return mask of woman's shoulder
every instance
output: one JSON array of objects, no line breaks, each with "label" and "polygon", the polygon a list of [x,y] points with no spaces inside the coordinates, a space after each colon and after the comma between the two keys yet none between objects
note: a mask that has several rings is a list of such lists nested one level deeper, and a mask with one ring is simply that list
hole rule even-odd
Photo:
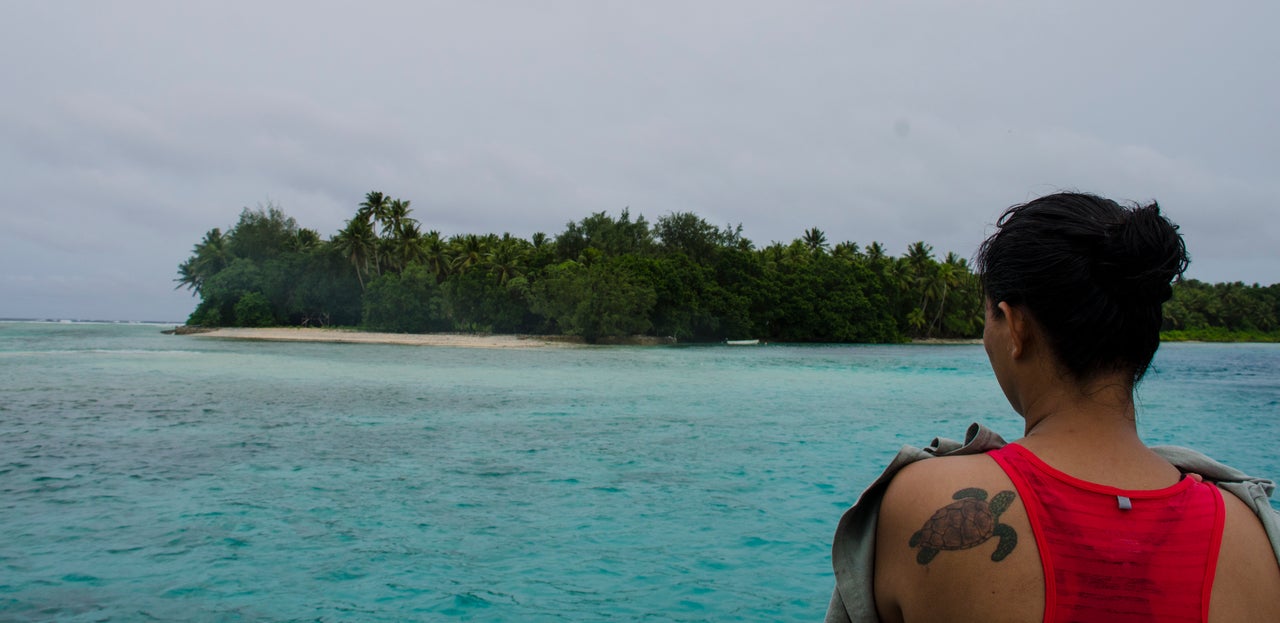
[{"label": "woman's shoulder", "polygon": [[[959,609],[962,613],[951,620],[991,620],[1016,613],[1031,621],[1043,606],[1043,587],[1038,558],[1026,515],[1014,486],[995,461],[985,454],[940,457],[911,463],[895,475],[884,495],[877,524],[875,570],[875,589],[878,609],[884,621],[915,620],[931,616],[925,608],[937,607]],[[1000,612],[988,611],[992,603],[972,604],[971,594],[994,596]]]},{"label": "woman's shoulder", "polygon": [[940,457],[913,463],[903,468],[891,481],[882,500],[879,521],[880,529],[902,533],[889,537],[900,541],[905,534],[909,538],[913,530],[927,525],[939,513],[951,508],[962,514],[966,512],[990,512],[993,507],[1004,509],[1014,506],[1021,507],[1013,483],[995,461],[985,454]]},{"label": "woman's shoulder", "polygon": [[900,470],[894,477],[886,493],[886,501],[893,498],[899,501],[907,501],[917,498],[936,500],[938,496],[951,497],[957,489],[990,486],[1004,486],[1009,484],[1008,478],[997,464],[986,453],[939,457],[914,462]]},{"label": "woman's shoulder", "polygon": [[1210,608],[1210,621],[1263,620],[1273,621],[1280,620],[1280,564],[1264,527],[1255,511],[1234,495],[1223,495],[1225,520]]}]

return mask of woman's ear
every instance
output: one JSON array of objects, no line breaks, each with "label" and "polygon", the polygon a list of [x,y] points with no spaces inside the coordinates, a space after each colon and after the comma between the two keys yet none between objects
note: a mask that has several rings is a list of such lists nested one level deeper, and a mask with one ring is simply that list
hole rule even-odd
[{"label": "woman's ear", "polygon": [[1014,358],[1020,358],[1025,351],[1030,329],[1028,319],[1022,308],[1012,306],[1006,302],[1001,301],[997,306],[1003,314],[1008,325],[1010,355]]}]

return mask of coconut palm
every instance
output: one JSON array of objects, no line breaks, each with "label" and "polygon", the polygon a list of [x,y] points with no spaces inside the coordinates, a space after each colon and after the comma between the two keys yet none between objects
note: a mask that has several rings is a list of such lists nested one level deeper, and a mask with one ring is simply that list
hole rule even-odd
[{"label": "coconut palm", "polygon": [[890,258],[884,258],[882,262],[883,266],[882,273],[885,280],[888,297],[892,304],[895,314],[902,314],[907,313],[904,308],[908,307],[912,289],[912,284],[908,276],[905,260]]},{"label": "coconut palm", "polygon": [[314,248],[321,243],[319,232],[306,228],[301,228],[296,231],[285,242],[285,249],[294,252],[302,252]]},{"label": "coconut palm", "polygon": [[811,254],[818,254],[827,251],[827,239],[824,232],[817,228],[813,227],[805,231],[802,239],[805,245],[809,250]]},{"label": "coconut palm", "polygon": [[365,201],[360,204],[357,213],[357,217],[367,222],[372,226],[376,224],[382,224],[387,220],[391,202],[390,198],[378,191],[370,191],[366,196]]},{"label": "coconut palm", "polygon": [[395,272],[400,272],[412,264],[425,262],[427,255],[426,251],[422,244],[423,238],[415,221],[409,219],[398,222],[397,227],[398,235],[389,241],[391,252],[390,256]]},{"label": "coconut palm", "polygon": [[908,286],[916,289],[919,296],[919,303],[918,308],[927,320],[927,311],[930,301],[935,299],[941,288],[934,278],[937,264],[932,255],[932,247],[922,241],[918,241],[909,245],[907,253],[901,260],[905,266],[904,277]]},{"label": "coconut palm", "polygon": [[928,264],[933,263],[932,246],[921,241],[910,244],[905,258],[912,269],[920,273],[926,272]]},{"label": "coconut palm", "polygon": [[868,260],[873,263],[877,263],[885,259],[886,257],[885,249],[881,243],[874,241],[866,247],[865,252]]},{"label": "coconut palm", "polygon": [[916,335],[919,335],[924,328],[927,322],[923,310],[917,308],[911,310],[906,319],[909,326],[915,331]]},{"label": "coconut palm", "polygon": [[179,278],[175,279],[178,283],[175,289],[185,286],[192,291],[193,296],[199,294],[203,282],[203,278],[199,273],[194,261],[194,256],[179,264],[178,271]]},{"label": "coconut palm", "polygon": [[[938,310],[929,329],[930,336],[935,327],[940,327],[946,306],[947,298],[950,289],[959,285],[962,276],[955,263],[945,262],[938,265],[933,277],[935,288],[940,289],[938,300]],[[951,260],[954,254],[950,254],[947,259]]]},{"label": "coconut palm", "polygon": [[454,255],[450,267],[456,272],[464,272],[468,269],[479,264],[484,257],[486,251],[482,237],[473,234],[469,234],[461,236],[455,236],[449,243]]},{"label": "coconut palm", "polygon": [[485,260],[489,267],[490,274],[496,277],[499,284],[504,285],[513,277],[519,276],[522,262],[520,245],[514,240],[503,240],[485,255]]},{"label": "coconut palm", "polygon": [[859,246],[855,243],[850,241],[846,241],[837,244],[832,248],[831,253],[833,257],[839,258],[850,262],[860,258],[860,253]]},{"label": "coconut palm", "polygon": [[411,202],[407,200],[395,199],[390,201],[385,210],[382,224],[384,237],[399,237],[405,227],[418,224],[416,220],[407,215],[412,211],[409,207]]},{"label": "coconut palm", "polygon": [[424,262],[429,272],[435,276],[437,283],[442,282],[449,273],[451,266],[451,257],[448,246],[442,238],[439,231],[433,230],[425,235],[420,242],[424,252]]},{"label": "coconut palm", "polygon": [[223,235],[219,228],[213,228],[207,232],[202,240],[193,247],[193,255],[179,266],[178,284],[175,289],[185,286],[193,291],[193,296],[199,294],[204,281],[228,266],[234,257],[231,252],[228,237]]},{"label": "coconut palm", "polygon": [[376,259],[378,240],[374,233],[372,224],[358,215],[347,222],[347,226],[333,238],[331,244],[355,267],[358,280],[363,291],[365,287],[363,275],[368,272],[370,261]]}]

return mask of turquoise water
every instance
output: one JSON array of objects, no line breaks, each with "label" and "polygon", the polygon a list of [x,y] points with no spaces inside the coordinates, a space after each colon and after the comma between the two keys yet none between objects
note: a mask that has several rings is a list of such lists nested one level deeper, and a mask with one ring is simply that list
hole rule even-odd
[{"label": "turquoise water", "polygon": [[[959,437],[970,421],[983,421],[1011,439],[1022,430],[993,380],[980,346],[602,347],[516,351],[369,345],[261,343],[160,335],[158,326],[0,323],[0,552],[0,620],[398,621],[403,620],[543,621],[819,621],[830,593],[829,542],[840,514],[904,442],[920,446],[939,433]],[[1271,442],[1280,437],[1280,346],[1174,344],[1163,347],[1141,393],[1140,428],[1148,442],[1190,445],[1257,475],[1280,476]]]}]

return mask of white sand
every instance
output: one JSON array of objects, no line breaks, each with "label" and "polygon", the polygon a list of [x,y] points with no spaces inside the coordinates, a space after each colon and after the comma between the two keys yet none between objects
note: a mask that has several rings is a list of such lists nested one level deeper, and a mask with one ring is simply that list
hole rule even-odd
[{"label": "white sand", "polygon": [[910,340],[910,343],[915,344],[940,345],[982,345],[984,341],[980,338],[965,339],[965,338],[918,338]]},{"label": "white sand", "polygon": [[316,328],[222,328],[207,332],[192,334],[198,337],[208,337],[255,340],[393,344],[423,346],[442,346],[472,348],[536,348],[577,346],[573,341],[549,338],[542,336],[460,334],[450,333],[412,334],[368,332],[340,329]]}]

